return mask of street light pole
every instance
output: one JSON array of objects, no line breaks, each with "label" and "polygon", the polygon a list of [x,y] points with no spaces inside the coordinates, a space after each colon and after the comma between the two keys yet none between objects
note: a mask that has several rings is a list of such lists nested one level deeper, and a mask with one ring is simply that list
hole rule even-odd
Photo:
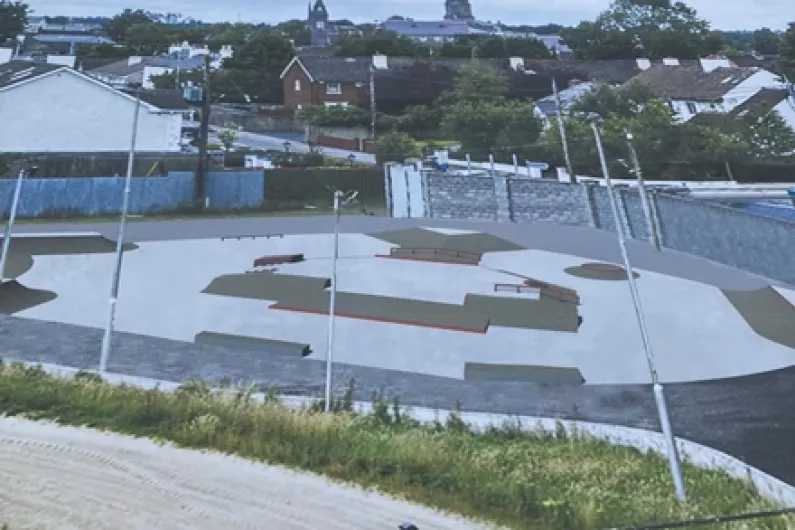
[{"label": "street light pole", "polygon": [[2,251],[0,258],[0,285],[4,281],[7,261],[10,248],[11,238],[11,234],[16,218],[21,192],[22,185],[26,172],[25,168],[21,168],[18,174],[10,211],[3,238]]},{"label": "street light pole", "polygon": [[357,191],[345,193],[337,189],[334,193],[334,200],[333,204],[334,216],[333,249],[330,294],[329,305],[328,336],[326,367],[325,396],[325,412],[331,412],[333,355],[335,324],[335,309],[337,289],[337,265],[339,253],[340,211],[345,205],[354,200],[358,193]]},{"label": "street light pole", "polygon": [[598,123],[596,119],[590,120],[603,173],[616,228],[619,245],[624,263],[637,320],[653,386],[653,390],[658,411],[659,419],[666,442],[670,469],[677,497],[682,502],[686,502],[686,496],[679,455],[672,429],[665,399],[663,386],[659,380],[643,311],[632,267],[626,247],[623,225],[609,174],[609,170],[605,155]]},{"label": "street light pole", "polygon": [[120,221],[116,245],[116,259],[109,300],[109,311],[102,342],[99,369],[99,374],[105,374],[111,349],[111,343],[114,326],[123,257],[123,241],[128,215],[131,189],[131,185],[138,131],[139,114],[141,109],[140,87],[136,93],[135,111],[132,128],[130,145]]},{"label": "street light pole", "polygon": [[638,184],[638,189],[641,200],[641,204],[646,221],[650,239],[658,251],[661,250],[661,243],[658,228],[651,211],[648,194],[642,174],[637,154],[633,142],[633,135],[628,129],[626,132],[626,138],[630,159]]}]

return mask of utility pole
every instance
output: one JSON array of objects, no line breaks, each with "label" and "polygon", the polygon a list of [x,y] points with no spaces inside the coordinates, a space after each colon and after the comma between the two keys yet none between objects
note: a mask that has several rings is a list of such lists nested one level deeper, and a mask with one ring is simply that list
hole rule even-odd
[{"label": "utility pole", "polygon": [[623,223],[620,216],[620,211],[610,176],[601,136],[599,119],[593,116],[589,118],[593,132],[616,229],[618,241],[626,272],[631,295],[648,366],[661,427],[666,442],[669,462],[669,466],[677,497],[682,502],[686,502],[686,495],[679,454],[675,439],[673,434],[662,384],[659,380],[647,327],[632,267],[626,246]]},{"label": "utility pole", "polygon": [[207,157],[208,159],[207,148],[209,133],[209,123],[211,103],[210,60],[210,56],[205,54],[204,61],[202,99],[202,112],[200,128],[199,160],[197,166],[195,186],[195,195],[194,199],[196,204],[200,209],[204,208],[205,203],[206,187]]},{"label": "utility pole", "polygon": [[658,227],[652,214],[648,194],[642,174],[637,153],[634,146],[632,133],[627,129],[625,132],[630,159],[638,184],[638,190],[640,195],[643,212],[646,220],[650,241],[659,252],[661,249],[661,244]]},{"label": "utility pole", "polygon": [[369,89],[370,101],[371,123],[371,136],[373,144],[376,142],[376,116],[377,112],[376,105],[375,69],[376,71],[375,65],[371,62],[370,69]]},{"label": "utility pole", "polygon": [[12,232],[15,222],[18,210],[22,186],[24,178],[30,173],[35,173],[36,167],[29,171],[22,167],[18,173],[10,211],[3,238],[1,255],[0,256],[0,285],[4,280],[7,261],[9,255]]},{"label": "utility pole", "polygon": [[112,282],[109,299],[109,311],[102,342],[99,369],[100,374],[105,375],[111,350],[112,335],[114,330],[115,316],[118,298],[123,257],[123,242],[128,215],[131,190],[131,185],[138,131],[139,116],[141,111],[140,86],[136,92],[135,112],[132,125],[131,138],[122,204],[118,234],[116,244],[116,259]]},{"label": "utility pole", "polygon": [[566,131],[559,93],[555,79],[553,76],[552,81],[553,96],[555,100],[556,114],[565,162],[569,176],[572,182],[576,182],[570,157],[568,146]]}]

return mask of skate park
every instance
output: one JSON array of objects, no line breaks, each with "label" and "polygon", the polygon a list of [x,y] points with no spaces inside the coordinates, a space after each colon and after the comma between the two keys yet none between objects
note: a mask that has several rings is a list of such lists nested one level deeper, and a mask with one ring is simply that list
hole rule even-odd
[{"label": "skate park", "polygon": [[[366,400],[374,389],[400,396],[406,405],[448,409],[459,399],[466,410],[569,418],[656,429],[655,411],[626,279],[611,233],[576,227],[357,217],[343,218],[339,258],[334,380],[338,388],[354,377],[360,397]],[[328,218],[268,218],[135,223],[129,226],[110,369],[116,373],[173,381],[196,377],[258,383],[288,394],[319,395],[322,391],[326,352],[329,273],[332,249]],[[629,242],[661,378],[666,384],[677,435],[728,452],[792,484],[795,468],[785,451],[770,450],[771,436],[782,449],[795,438],[783,419],[795,401],[787,383],[795,352],[791,327],[795,291],[786,285],[677,252],[657,253],[644,243]],[[115,224],[84,226],[26,226],[12,239],[13,279],[1,293],[3,358],[93,369],[97,364],[112,274]]]}]

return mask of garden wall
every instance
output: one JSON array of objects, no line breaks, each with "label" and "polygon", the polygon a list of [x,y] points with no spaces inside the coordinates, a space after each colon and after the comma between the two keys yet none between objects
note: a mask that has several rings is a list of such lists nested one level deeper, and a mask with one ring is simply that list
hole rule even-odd
[{"label": "garden wall", "polygon": [[[23,181],[18,213],[19,217],[54,217],[110,215],[120,213],[125,182],[125,177],[70,177],[66,178],[30,178]],[[165,176],[133,178],[131,182],[130,214],[142,214],[175,211],[191,206],[194,199],[195,173],[191,172],[173,172]],[[256,208],[264,203],[264,176],[262,171],[240,171],[236,172],[210,172],[207,176],[206,194],[211,208],[234,209]],[[1,179],[0,184],[0,214],[8,216],[16,183],[16,179]]]},{"label": "garden wall", "polygon": [[[795,284],[795,222],[772,218],[684,197],[653,192],[650,196],[653,215],[657,218],[663,246],[791,284]],[[431,217],[450,219],[480,219],[517,222],[546,221],[575,226],[588,226],[611,231],[615,229],[607,188],[594,185],[577,184],[526,178],[512,178],[501,175],[456,175],[439,172],[431,172],[426,175],[428,211]],[[622,221],[633,238],[649,242],[650,237],[639,194],[634,188],[617,190]]]}]

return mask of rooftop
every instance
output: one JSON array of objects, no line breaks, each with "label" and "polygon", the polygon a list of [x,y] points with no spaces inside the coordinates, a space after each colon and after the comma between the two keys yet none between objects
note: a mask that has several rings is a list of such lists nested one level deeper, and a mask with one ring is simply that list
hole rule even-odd
[{"label": "rooftop", "polygon": [[120,90],[127,94],[140,97],[141,101],[148,103],[162,110],[187,110],[191,107],[184,99],[181,91],[170,89],[154,89],[137,91],[130,89]]},{"label": "rooftop", "polygon": [[0,88],[4,88],[51,72],[57,70],[67,68],[61,65],[56,65],[27,61],[12,61],[8,63],[0,65]]},{"label": "rooftop", "polygon": [[384,22],[384,28],[388,31],[394,32],[406,36],[451,36],[468,35],[472,33],[467,22],[463,21],[405,21],[393,20]]},{"label": "rooftop", "polygon": [[649,86],[657,96],[672,99],[700,101],[719,101],[729,92],[759,70],[751,67],[723,67],[707,72],[701,66],[691,65],[655,65],[632,79]]},{"label": "rooftop", "polygon": [[118,60],[114,62],[96,67],[87,70],[92,74],[114,76],[125,76],[142,71],[151,59],[150,57],[141,57],[140,61],[131,63],[129,58]]},{"label": "rooftop", "polygon": [[298,59],[315,82],[352,83],[366,82],[369,80],[371,59],[367,58],[363,58],[349,59],[337,57],[319,57],[305,56]]}]

